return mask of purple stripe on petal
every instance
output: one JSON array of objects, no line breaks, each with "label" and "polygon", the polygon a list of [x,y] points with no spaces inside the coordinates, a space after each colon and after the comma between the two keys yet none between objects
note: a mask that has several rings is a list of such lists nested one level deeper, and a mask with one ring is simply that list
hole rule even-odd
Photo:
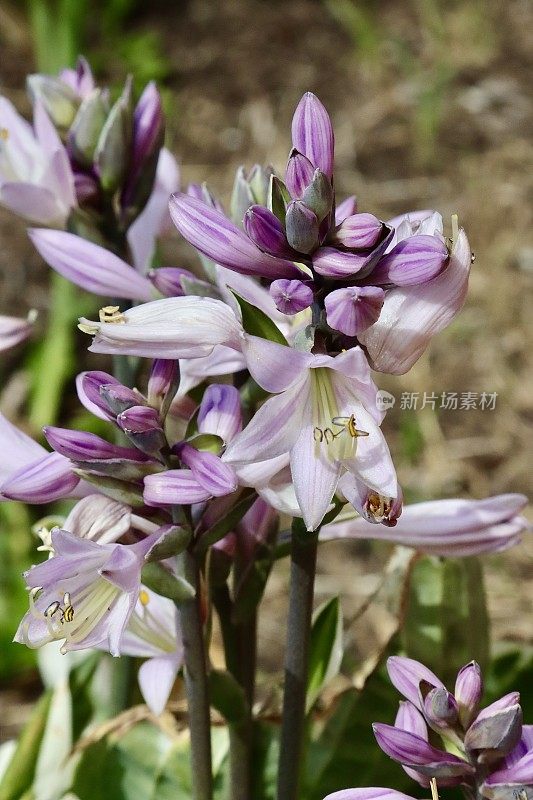
[{"label": "purple stripe on petal", "polygon": [[274,256],[292,258],[296,257],[296,254],[287,242],[284,227],[276,216],[266,208],[258,205],[252,205],[246,212],[243,219],[243,227],[249,237],[261,250]]},{"label": "purple stripe on petal", "polygon": [[298,268],[290,262],[267,254],[258,249],[246,235],[220,212],[200,200],[181,193],[176,193],[170,198],[169,210],[174,223],[183,237],[204,255],[220,264],[243,274],[262,276],[272,279],[280,277],[296,277],[300,274]]},{"label": "purple stripe on petal", "polygon": [[234,469],[229,465],[222,462],[219,457],[212,453],[200,451],[185,443],[179,450],[179,456],[182,463],[189,467],[194,477],[203,488],[215,497],[229,494],[235,491],[238,485]]},{"label": "purple stripe on petal", "polygon": [[410,286],[425,283],[435,277],[444,269],[449,257],[449,253],[443,241],[437,237],[425,235],[417,235],[402,240],[387,254],[381,259],[373,271],[371,279],[374,284],[393,284],[399,286]]},{"label": "purple stripe on petal", "polygon": [[146,476],[144,480],[144,499],[146,504],[150,506],[164,506],[178,504],[192,504],[205,501],[211,497],[211,493],[200,484],[189,469],[181,469],[177,470],[171,470],[152,475]]},{"label": "purple stripe on petal", "polygon": [[174,267],[161,267],[156,269],[150,270],[147,277],[162,294],[167,297],[173,297],[182,296],[186,294],[182,284],[182,278],[187,278],[195,281],[199,280],[191,272],[185,269]]},{"label": "purple stripe on petal", "polygon": [[391,681],[397,690],[402,694],[421,711],[423,710],[421,704],[419,692],[419,685],[422,680],[426,681],[434,687],[440,687],[445,688],[437,676],[421,663],[413,659],[400,656],[392,656],[387,659],[387,670]]},{"label": "purple stripe on petal", "polygon": [[474,774],[474,768],[464,760],[444,751],[435,748],[422,738],[416,735],[389,725],[378,723],[374,723],[373,728],[377,742],[383,751],[393,759],[404,765],[417,768],[421,772],[437,778],[464,778]]},{"label": "purple stripe on petal", "polygon": [[43,504],[68,496],[79,483],[79,479],[72,471],[70,461],[60,454],[53,452],[25,466],[10,476],[0,487],[0,495],[8,499],[35,504]]},{"label": "purple stripe on petal", "polygon": [[381,236],[383,227],[383,223],[373,215],[368,213],[360,213],[348,217],[336,228],[334,236],[335,241],[347,248],[352,249],[366,249],[375,246],[378,242]]},{"label": "purple stripe on petal", "polygon": [[101,387],[112,384],[118,386],[122,384],[113,376],[102,371],[88,371],[78,374],[76,381],[76,387],[79,400],[86,409],[99,418],[107,420],[114,420],[116,415],[111,413],[108,405],[101,393]]},{"label": "purple stripe on petal", "polygon": [[234,386],[222,384],[210,384],[204,392],[197,419],[197,423],[199,432],[217,435],[226,443],[230,442],[242,429],[243,424],[240,395],[238,389]]},{"label": "purple stripe on petal", "polygon": [[122,459],[133,460],[146,460],[136,449],[123,447],[113,444],[92,433],[48,426],[42,429],[48,442],[55,451],[70,459],[79,461],[92,460]]},{"label": "purple stripe on petal", "polygon": [[125,262],[106,249],[73,234],[63,231],[44,229],[29,229],[29,235],[38,252],[49,265],[68,280],[97,295],[108,297],[122,297],[135,300],[149,300],[153,295],[153,289],[150,281]]},{"label": "purple stripe on petal", "polygon": [[327,111],[318,98],[312,92],[306,92],[301,99],[295,111],[292,122],[292,138],[294,147],[308,158],[315,168],[320,168],[331,180],[333,173],[334,151],[334,135],[332,125]]},{"label": "purple stripe on petal", "polygon": [[326,311],[327,322],[329,326],[349,336],[355,336],[366,329],[378,319],[383,305],[385,294],[381,288],[372,286],[365,287],[350,287],[333,291],[325,299],[324,303]]},{"label": "purple stripe on petal", "polygon": [[357,201],[356,196],[352,195],[347,198],[336,206],[335,215],[335,223],[338,227],[347,218],[357,213]]},{"label": "purple stripe on petal", "polygon": [[285,314],[296,314],[312,305],[314,297],[312,287],[298,280],[279,279],[272,282],[269,290],[278,310]]},{"label": "purple stripe on petal", "polygon": [[306,156],[294,149],[290,154],[286,169],[285,180],[286,186],[293,199],[297,199],[301,198],[306,189],[312,181],[314,176],[315,168]]}]

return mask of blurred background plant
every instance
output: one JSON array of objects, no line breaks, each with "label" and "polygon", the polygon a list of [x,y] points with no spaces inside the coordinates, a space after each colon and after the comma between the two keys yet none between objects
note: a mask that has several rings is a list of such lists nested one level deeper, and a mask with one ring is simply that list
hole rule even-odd
[{"label": "blurred background plant", "polygon": [[[533,44],[533,8],[527,0],[512,0],[504,6],[494,0],[291,0],[191,0],[142,3],[137,0],[30,0],[26,3],[7,0],[0,9],[0,90],[25,111],[24,76],[35,70],[54,73],[84,52],[98,75],[117,92],[128,72],[134,74],[138,90],[151,78],[161,83],[169,124],[167,143],[182,162],[184,180],[205,180],[227,202],[236,166],[260,159],[282,168],[286,157],[288,123],[296,100],[306,88],[315,91],[329,108],[337,132],[338,196],[357,193],[361,210],[376,209],[384,219],[409,208],[438,208],[446,214],[458,212],[477,254],[467,307],[456,323],[433,343],[430,351],[401,382],[379,381],[397,397],[385,426],[409,501],[455,494],[479,497],[505,491],[531,492],[530,463],[533,413],[531,291],[533,283],[532,195],[533,107],[530,91]],[[0,410],[37,437],[43,424],[56,422],[97,432],[95,418],[81,418],[71,399],[72,378],[82,367],[105,368],[89,353],[73,322],[97,306],[93,298],[46,271],[24,236],[24,226],[0,209],[0,264],[2,312],[21,315],[34,306],[41,312],[35,341],[1,357]],[[19,575],[33,560],[35,541],[30,529],[40,512],[14,503],[0,505],[0,701],[4,740],[19,729],[41,687],[31,651],[8,644],[28,601]],[[380,586],[384,548],[357,544],[339,543],[323,549],[317,591],[319,601],[340,589],[348,637],[347,664],[354,670],[379,661],[396,621],[385,601],[360,614],[367,598]],[[520,548],[484,561],[494,653],[503,652],[490,673],[489,692],[494,697],[514,677],[526,687],[530,669],[531,588],[527,583],[533,546],[527,539]],[[275,568],[260,622],[260,664],[267,678],[281,666],[279,623],[285,609],[286,565]],[[439,584],[440,561],[425,559],[411,588],[411,610],[436,606],[433,632],[428,622],[429,649],[446,640],[437,623],[443,607],[443,595],[424,596],[423,586]],[[497,392],[496,410],[445,410],[424,401],[424,394]],[[352,686],[339,704],[337,717],[324,724],[331,741],[361,741],[363,721],[352,731],[348,721],[358,698]],[[378,671],[369,689],[385,702],[382,720],[393,702]],[[339,757],[326,750],[320,763],[326,790],[328,770],[338,769]],[[400,393],[418,393],[417,409],[401,409]],[[179,266],[190,266],[190,252],[175,239],[172,249],[181,248]],[[468,659],[460,645],[449,665],[450,672]],[[265,726],[264,757],[272,760],[274,744]],[[345,770],[357,771],[352,752],[345,743]],[[105,757],[115,764],[123,757],[114,743]],[[177,744],[163,758],[185,763]],[[416,640],[408,624],[403,635],[404,647]],[[400,788],[401,769],[391,764],[394,785]],[[363,746],[360,765],[371,756]],[[525,707],[533,714],[531,691]],[[480,642],[481,659],[489,643]]]}]

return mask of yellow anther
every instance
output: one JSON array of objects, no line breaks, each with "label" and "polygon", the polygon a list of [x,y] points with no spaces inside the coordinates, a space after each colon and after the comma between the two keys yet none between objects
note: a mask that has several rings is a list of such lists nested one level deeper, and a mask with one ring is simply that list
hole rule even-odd
[{"label": "yellow anther", "polygon": [[7,128],[2,127],[1,129],[0,127],[0,140],[5,141],[9,140],[9,132]]},{"label": "yellow anther", "polygon": [[99,314],[99,319],[101,323],[125,323],[126,319],[125,315],[121,312],[119,306],[107,306],[100,309]]},{"label": "yellow anther", "polygon": [[148,593],[144,589],[140,591],[139,595],[139,599],[140,603],[144,606],[147,606],[150,600]]}]

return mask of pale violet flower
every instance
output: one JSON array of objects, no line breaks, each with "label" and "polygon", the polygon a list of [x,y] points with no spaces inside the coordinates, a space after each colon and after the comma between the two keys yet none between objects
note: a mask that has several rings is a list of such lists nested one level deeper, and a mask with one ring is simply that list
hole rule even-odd
[{"label": "pale violet flower", "polygon": [[307,353],[306,363],[302,363],[295,350],[279,347],[279,358],[291,362],[292,370],[286,365],[286,386],[277,388],[278,394],[268,399],[256,413],[246,428],[229,445],[224,456],[226,462],[234,465],[251,464],[289,454],[293,486],[307,528],[312,531],[319,526],[332,500],[342,474],[347,471],[359,478],[363,484],[385,497],[396,498],[399,490],[388,447],[379,427],[383,415],[375,404],[376,391],[364,354],[358,347],[334,357]]},{"label": "pale violet flower", "polygon": [[0,97],[0,204],[26,219],[40,224],[59,226],[64,225],[71,209],[77,205],[72,171],[67,153],[42,104],[37,101],[34,106],[34,127],[20,116],[12,104],[4,97]]},{"label": "pale violet flower", "polygon": [[9,316],[0,316],[0,351],[8,350],[25,340],[30,336],[37,314],[35,310],[29,312],[27,318],[21,318]]},{"label": "pale violet flower", "polygon": [[140,589],[140,576],[145,556],[158,537],[158,532],[133,545],[124,545],[115,543],[101,544],[63,530],[56,529],[51,532],[52,557],[25,573],[27,586],[30,591],[30,609],[21,622],[14,639],[34,649],[54,640],[63,641],[62,652],[103,646],[114,656],[119,655],[123,633],[137,602]]}]

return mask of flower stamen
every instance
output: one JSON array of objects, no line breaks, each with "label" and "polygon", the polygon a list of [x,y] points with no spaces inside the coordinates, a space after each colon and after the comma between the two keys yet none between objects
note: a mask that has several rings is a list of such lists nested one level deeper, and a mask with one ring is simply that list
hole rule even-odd
[{"label": "flower stamen", "polygon": [[126,322],[126,318],[124,314],[120,310],[120,306],[106,306],[101,308],[99,312],[99,319],[101,323],[105,323],[122,324]]}]

